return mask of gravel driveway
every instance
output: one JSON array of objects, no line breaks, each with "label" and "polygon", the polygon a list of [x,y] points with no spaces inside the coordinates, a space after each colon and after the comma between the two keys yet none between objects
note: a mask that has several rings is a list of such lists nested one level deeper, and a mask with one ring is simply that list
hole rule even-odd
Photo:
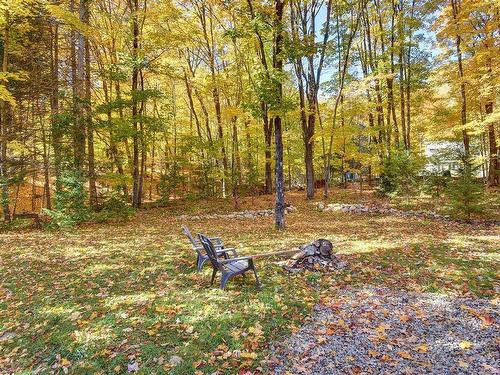
[{"label": "gravel driveway", "polygon": [[316,307],[312,318],[296,333],[276,347],[275,357],[281,363],[274,368],[275,374],[493,374],[500,374],[500,357],[499,302],[469,298],[452,298],[429,293],[423,294],[391,291],[387,289],[365,289],[348,292]]}]

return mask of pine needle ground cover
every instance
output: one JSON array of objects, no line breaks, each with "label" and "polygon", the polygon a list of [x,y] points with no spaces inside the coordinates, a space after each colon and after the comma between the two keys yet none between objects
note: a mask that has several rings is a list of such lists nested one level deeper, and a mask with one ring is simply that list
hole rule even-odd
[{"label": "pine needle ground cover", "polygon": [[[273,343],[297,331],[318,301],[327,301],[352,288],[364,288],[371,285],[402,291],[435,293],[447,296],[480,297],[493,300],[498,293],[498,228],[449,223],[425,219],[317,211],[312,202],[305,202],[300,192],[286,197],[298,210],[286,215],[287,229],[283,232],[274,231],[272,216],[249,219],[177,219],[180,214],[211,212],[232,211],[232,201],[182,202],[173,207],[142,210],[129,222],[110,225],[97,224],[60,232],[41,231],[7,232],[0,234],[0,373],[33,373],[142,373],[203,374],[266,371]],[[272,259],[259,259],[255,262],[264,288],[257,292],[251,276],[234,279],[224,292],[209,285],[210,267],[206,265],[202,273],[195,273],[194,255],[180,228],[183,222],[193,230],[222,236],[227,245],[240,244],[239,254],[246,255],[282,250],[320,238],[328,238],[350,266],[345,270],[333,273],[309,272],[293,275],[287,273]],[[242,208],[271,208],[273,198],[265,196],[252,201],[250,197],[242,202]]]}]

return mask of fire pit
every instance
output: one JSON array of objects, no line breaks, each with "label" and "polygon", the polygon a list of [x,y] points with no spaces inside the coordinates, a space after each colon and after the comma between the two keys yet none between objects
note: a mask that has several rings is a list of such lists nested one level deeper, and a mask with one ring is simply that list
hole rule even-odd
[{"label": "fire pit", "polygon": [[306,269],[311,270],[339,270],[347,267],[347,263],[341,260],[340,257],[333,253],[333,245],[329,240],[323,239],[319,239],[311,243],[299,247],[300,251],[294,255],[288,260],[284,262],[283,267],[286,270],[290,272],[299,272]]}]

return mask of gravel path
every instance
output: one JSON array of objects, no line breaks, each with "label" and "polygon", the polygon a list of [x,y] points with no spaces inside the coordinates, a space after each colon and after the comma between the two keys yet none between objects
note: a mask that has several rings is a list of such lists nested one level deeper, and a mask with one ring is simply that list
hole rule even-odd
[{"label": "gravel path", "polygon": [[280,364],[274,367],[275,374],[340,374],[500,374],[500,354],[499,305],[482,299],[444,297],[434,294],[424,294],[397,292],[386,289],[365,289],[347,292],[328,303],[317,305],[311,319],[296,333],[276,347],[275,356]]}]

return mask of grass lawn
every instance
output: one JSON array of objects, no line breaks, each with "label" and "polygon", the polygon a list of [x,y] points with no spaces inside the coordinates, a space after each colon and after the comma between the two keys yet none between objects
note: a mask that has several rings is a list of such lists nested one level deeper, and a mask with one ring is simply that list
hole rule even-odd
[{"label": "grass lawn", "polygon": [[[209,374],[215,372],[233,374],[246,369],[265,372],[265,359],[271,342],[297,329],[319,299],[327,299],[345,288],[372,285],[408,290],[495,298],[499,289],[498,278],[500,231],[498,227],[488,228],[446,223],[424,219],[349,214],[337,212],[319,212],[303,198],[303,193],[291,193],[286,196],[298,210],[286,216],[287,230],[281,233],[273,230],[273,217],[251,219],[183,220],[193,231],[222,236],[226,245],[239,245],[239,254],[246,255],[285,249],[320,238],[330,239],[349,265],[349,269],[338,273],[311,273],[288,275],[271,259],[260,259],[255,263],[264,288],[260,291],[256,290],[252,274],[232,280],[225,292],[209,285],[211,271],[208,263],[201,274],[195,273],[195,256],[181,230],[178,215],[197,212],[199,204],[205,212],[233,211],[232,201],[178,202],[172,207],[144,210],[128,223],[90,225],[65,232],[31,231],[0,233],[0,373],[64,372],[75,373],[127,373],[129,364],[140,373]],[[242,201],[242,208],[271,208],[274,197],[266,196],[253,201],[249,198]],[[352,201],[361,199],[356,193],[341,199]]]}]

